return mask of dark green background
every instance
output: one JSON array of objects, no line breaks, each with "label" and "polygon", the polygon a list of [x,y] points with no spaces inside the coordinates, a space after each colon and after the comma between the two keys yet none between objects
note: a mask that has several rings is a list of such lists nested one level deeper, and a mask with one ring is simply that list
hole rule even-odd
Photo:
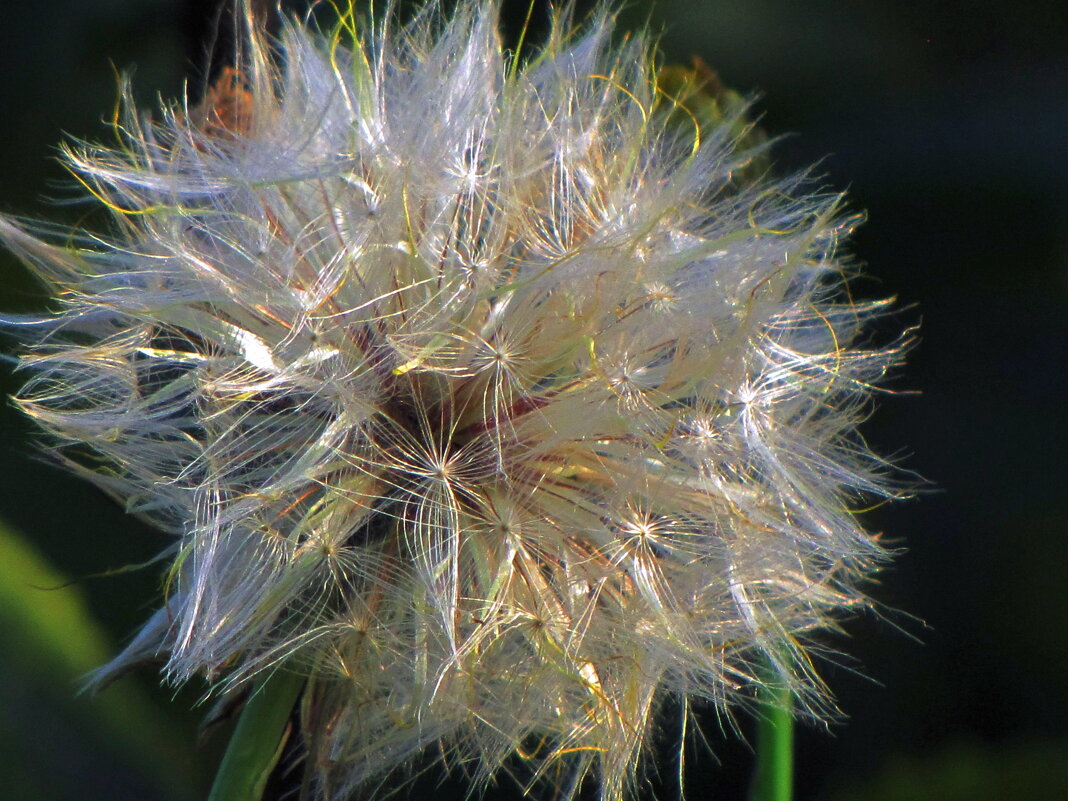
[{"label": "dark green background", "polygon": [[[897,294],[902,308],[882,333],[922,319],[922,342],[893,388],[919,393],[885,398],[865,430],[876,450],[900,455],[937,488],[920,500],[873,512],[869,524],[908,549],[872,591],[892,612],[850,623],[851,639],[837,641],[856,661],[826,672],[850,720],[828,733],[806,729],[799,734],[799,799],[970,799],[1068,799],[1068,628],[1066,444],[1068,321],[1068,24],[1061,4],[899,0],[844,2],[661,0],[652,8],[633,2],[624,18],[638,24],[650,13],[667,57],[680,61],[698,53],[742,93],[759,92],[763,126],[773,134],[789,134],[774,151],[778,168],[786,172],[818,161],[829,186],[848,189],[853,207],[870,215],[851,245],[874,279],[858,285],[867,295]],[[63,133],[100,139],[115,98],[114,70],[136,66],[135,85],[144,105],[200,82],[213,31],[212,0],[6,0],[0,13],[0,210],[75,222],[87,209],[48,203],[74,194],[53,158]],[[201,798],[226,730],[198,738],[198,688],[160,692],[151,673],[127,680],[126,695],[147,694],[137,726],[106,727],[109,698],[73,700],[72,676],[49,667],[13,623],[0,618],[0,797],[49,801]],[[60,574],[74,578],[147,559],[165,543],[93,490],[34,460],[25,423],[6,406],[0,424],[0,518],[24,534]],[[115,647],[150,611],[159,588],[152,569],[112,578],[84,580],[64,592],[83,597]],[[745,748],[710,724],[718,763],[703,757],[690,776],[692,799],[742,799],[750,764]],[[4,253],[0,309],[37,308],[42,298]],[[660,798],[676,792],[669,776],[659,787]],[[16,386],[4,367],[4,392]]]}]

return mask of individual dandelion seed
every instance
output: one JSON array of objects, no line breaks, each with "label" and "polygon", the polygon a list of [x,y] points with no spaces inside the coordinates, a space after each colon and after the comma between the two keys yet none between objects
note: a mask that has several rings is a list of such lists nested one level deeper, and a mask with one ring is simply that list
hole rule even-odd
[{"label": "individual dandelion seed", "polygon": [[249,10],[238,58],[198,105],[170,105],[153,121],[127,105],[117,150],[83,143],[65,150],[71,169],[113,216],[109,232],[49,237],[43,228],[2,218],[0,236],[55,292],[56,312],[39,318],[4,318],[22,340],[20,406],[49,433],[55,457],[176,538],[164,603],[126,650],[97,675],[101,683],[147,657],[161,656],[174,683],[202,674],[221,691],[282,665],[308,676],[302,708],[310,787],[319,798],[340,799],[407,766],[431,745],[482,784],[505,772],[567,800],[591,777],[604,801],[619,801],[631,788],[664,699],[710,703],[723,711],[751,699],[769,661],[807,713],[824,714],[830,702],[807,654],[811,636],[868,603],[860,587],[887,555],[848,509],[853,497],[894,495],[890,470],[854,433],[875,384],[901,357],[906,338],[885,348],[862,346],[865,326],[887,303],[851,301],[836,250],[856,220],[842,215],[839,195],[812,193],[801,176],[773,180],[754,167],[765,154],[739,115],[712,114],[685,70],[660,83],[644,36],[615,40],[609,6],[576,27],[568,6],[554,14],[546,43],[524,59],[502,48],[496,0],[461,0],[448,17],[431,1],[407,20],[363,21],[349,8],[326,33],[292,21],[270,42]]}]

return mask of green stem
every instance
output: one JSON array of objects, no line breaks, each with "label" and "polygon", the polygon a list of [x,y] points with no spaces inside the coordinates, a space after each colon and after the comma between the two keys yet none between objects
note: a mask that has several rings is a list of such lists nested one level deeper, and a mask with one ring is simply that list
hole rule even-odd
[{"label": "green stem", "polygon": [[769,670],[768,683],[761,690],[760,706],[757,711],[756,764],[754,778],[750,793],[750,801],[791,801],[793,789],[793,698],[790,690],[773,671]]},{"label": "green stem", "polygon": [[253,691],[241,713],[215,778],[207,801],[259,801],[269,778],[280,757],[288,736],[288,723],[305,680],[304,676],[281,669],[267,676]]}]

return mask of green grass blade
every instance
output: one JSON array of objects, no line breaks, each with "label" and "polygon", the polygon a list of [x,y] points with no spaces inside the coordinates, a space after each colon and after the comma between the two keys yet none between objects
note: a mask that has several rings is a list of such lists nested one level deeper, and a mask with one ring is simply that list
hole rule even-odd
[{"label": "green grass blade", "polygon": [[[81,588],[51,566],[26,538],[0,522],[0,639],[4,644],[0,671],[12,685],[9,691],[39,697],[62,719],[76,726],[88,742],[119,758],[128,767],[143,773],[158,789],[159,799],[187,799],[193,797],[194,783],[188,763],[188,748],[178,727],[173,727],[137,684],[123,681],[92,699],[77,692],[87,673],[108,660],[115,650],[106,632],[90,614]],[[49,771],[49,765],[32,761],[16,766],[26,774]],[[35,721],[22,721],[22,737],[33,736]],[[4,725],[19,725],[9,719]]]}]

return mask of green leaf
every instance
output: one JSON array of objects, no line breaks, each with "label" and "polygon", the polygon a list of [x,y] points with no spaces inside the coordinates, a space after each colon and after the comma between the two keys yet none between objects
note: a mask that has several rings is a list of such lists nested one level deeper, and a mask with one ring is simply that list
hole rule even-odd
[{"label": "green leaf", "polygon": [[260,683],[247,701],[236,726],[214,782],[208,801],[259,801],[269,778],[280,757],[289,734],[289,721],[306,678],[283,668],[275,671]]}]

